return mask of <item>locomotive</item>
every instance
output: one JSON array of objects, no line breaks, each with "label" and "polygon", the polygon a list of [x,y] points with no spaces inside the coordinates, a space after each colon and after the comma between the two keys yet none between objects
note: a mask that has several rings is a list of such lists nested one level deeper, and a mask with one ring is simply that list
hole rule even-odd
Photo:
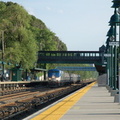
[{"label": "locomotive", "polygon": [[75,74],[71,74],[65,73],[65,72],[58,69],[52,69],[48,70],[48,85],[51,87],[56,87],[65,86],[69,85],[73,83],[79,83],[80,81],[80,75]]}]

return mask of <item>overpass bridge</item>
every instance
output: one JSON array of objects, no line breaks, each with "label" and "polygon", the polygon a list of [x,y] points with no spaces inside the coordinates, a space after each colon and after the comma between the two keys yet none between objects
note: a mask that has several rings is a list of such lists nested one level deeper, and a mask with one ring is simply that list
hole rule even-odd
[{"label": "overpass bridge", "polygon": [[104,60],[104,52],[102,51],[39,51],[38,54],[38,59],[37,63],[43,64],[44,62],[44,64],[51,63],[56,63],[71,64],[94,64],[96,68],[97,71],[102,74],[103,73],[107,72],[105,71],[105,67],[103,66]]}]

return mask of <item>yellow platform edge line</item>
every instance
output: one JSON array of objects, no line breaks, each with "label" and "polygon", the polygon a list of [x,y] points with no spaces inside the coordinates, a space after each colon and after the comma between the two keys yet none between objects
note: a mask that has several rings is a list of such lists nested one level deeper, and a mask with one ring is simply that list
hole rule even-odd
[{"label": "yellow platform edge line", "polygon": [[97,83],[95,82],[93,83],[92,83],[81,89],[70,96],[64,99],[60,102],[48,109],[35,117],[30,120],[60,120],[60,119],[73,105],[80,100],[81,97],[86,94],[89,89]]}]

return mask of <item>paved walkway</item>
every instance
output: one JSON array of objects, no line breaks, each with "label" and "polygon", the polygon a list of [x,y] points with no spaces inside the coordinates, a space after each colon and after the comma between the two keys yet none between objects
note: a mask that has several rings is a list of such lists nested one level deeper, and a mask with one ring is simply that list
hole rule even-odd
[{"label": "paved walkway", "polygon": [[75,105],[71,107],[71,110],[70,108],[64,116],[63,114],[63,117],[59,120],[120,120],[120,107],[119,103],[114,103],[114,97],[112,96],[110,96],[110,94],[105,87],[98,87],[96,83],[85,95],[81,98],[80,99]]},{"label": "paved walkway", "polygon": [[106,88],[104,87],[98,87],[98,85],[94,83],[91,84],[81,89],[70,95],[65,98],[58,101],[53,105],[50,106],[44,110],[41,111],[41,110],[34,114],[24,119],[25,120],[120,120],[120,107],[119,103],[114,103],[114,97],[112,96],[110,96],[110,94]]}]

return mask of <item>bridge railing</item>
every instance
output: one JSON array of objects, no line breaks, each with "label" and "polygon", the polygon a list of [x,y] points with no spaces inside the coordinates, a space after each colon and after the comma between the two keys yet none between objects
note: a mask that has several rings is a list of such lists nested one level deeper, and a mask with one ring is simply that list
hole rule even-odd
[{"label": "bridge railing", "polygon": [[57,62],[62,63],[75,63],[73,62],[78,63],[93,63],[97,61],[98,62],[102,61],[102,59],[103,53],[99,51],[39,51],[38,54],[38,63],[52,63],[56,62],[59,63]]},{"label": "bridge railing", "polygon": [[76,57],[88,57],[86,56],[91,57],[101,57],[101,55],[102,53],[98,51],[39,51],[38,54],[38,56],[50,56],[48,57],[53,56],[59,56],[62,57],[62,56],[66,57],[64,56],[68,57],[69,56],[74,57],[78,56]]}]

